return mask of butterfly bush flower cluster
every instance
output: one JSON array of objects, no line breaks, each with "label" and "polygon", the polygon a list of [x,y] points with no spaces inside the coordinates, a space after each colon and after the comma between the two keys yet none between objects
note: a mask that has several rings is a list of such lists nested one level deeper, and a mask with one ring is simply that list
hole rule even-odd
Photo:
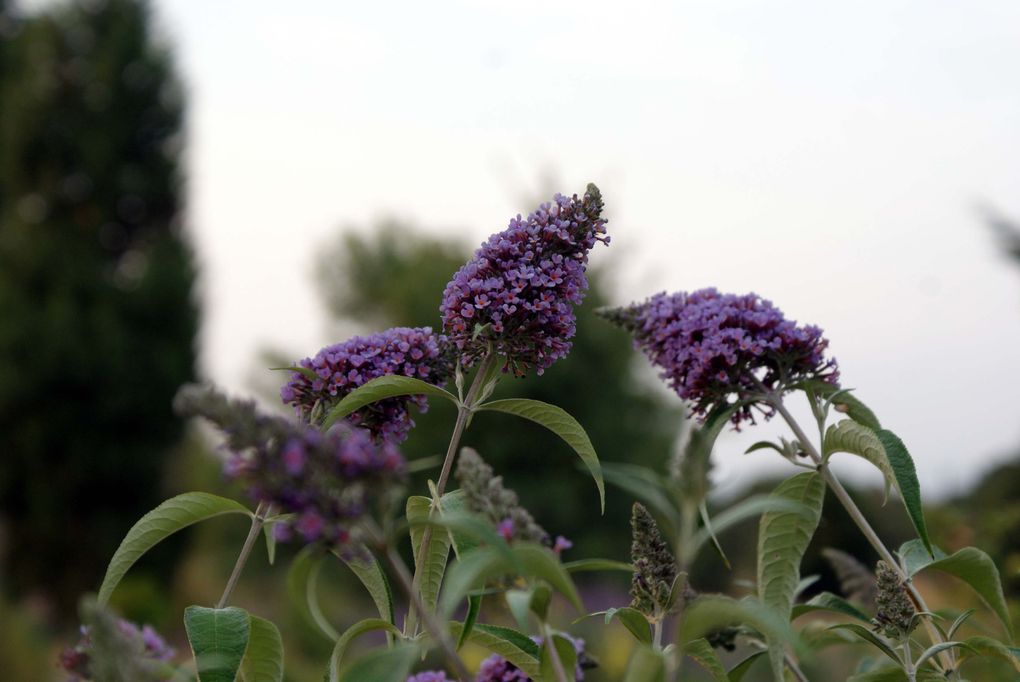
[{"label": "butterfly bush flower cluster", "polygon": [[440,310],[445,331],[460,352],[464,365],[469,366],[491,349],[506,359],[503,369],[521,377],[533,365],[541,373],[569,352],[575,329],[574,305],[581,304],[588,285],[585,273],[589,252],[598,241],[608,244],[601,194],[595,185],[589,184],[583,197],[556,195],[552,202],[543,204],[525,219],[519,215],[511,220],[507,229],[491,236],[477,251],[472,259],[456,273],[446,288]]},{"label": "butterfly bush flower cluster", "polygon": [[[739,399],[760,395],[762,391],[781,391],[803,380],[821,379],[835,385],[839,382],[836,361],[825,357],[828,342],[818,327],[811,325],[800,326],[784,317],[783,313],[770,302],[753,293],[743,295],[723,294],[712,287],[692,292],[660,293],[639,304],[623,308],[601,311],[603,316],[634,334],[635,343],[661,371],[661,376],[681,398],[692,402],[695,414],[703,418],[716,407],[727,405],[733,395]],[[751,407],[757,407],[769,418],[772,410],[745,401],[735,413],[731,419],[737,427],[744,420],[755,422]]]},{"label": "butterfly bush flower cluster", "polygon": [[372,501],[383,498],[400,487],[405,477],[405,461],[394,444],[374,440],[366,430],[339,424],[326,433],[288,419],[260,414],[251,401],[231,400],[211,389],[191,385],[182,389],[175,402],[176,409],[184,415],[204,417],[223,430],[230,455],[226,464],[227,475],[244,483],[253,499],[271,504],[277,511],[296,514],[291,524],[281,523],[274,526],[278,539],[287,540],[295,533],[307,543],[320,542],[337,548],[356,540],[356,522],[366,514]]},{"label": "butterfly bush flower cluster", "polygon": [[[314,357],[302,359],[298,365],[307,371],[295,371],[280,391],[283,402],[294,406],[299,416],[308,422],[316,408],[327,409],[355,389],[378,377],[392,375],[412,377],[437,386],[444,386],[452,375],[453,365],[446,338],[427,327],[416,328],[398,327],[367,336],[356,336],[346,341],[323,348]],[[399,442],[405,439],[409,430],[414,426],[408,407],[413,403],[422,413],[427,410],[426,396],[409,396],[383,400],[364,407],[347,417],[349,423],[367,429],[376,439]]]},{"label": "butterfly bush flower cluster", "polygon": [[407,682],[450,682],[444,671],[424,671],[408,677]]}]

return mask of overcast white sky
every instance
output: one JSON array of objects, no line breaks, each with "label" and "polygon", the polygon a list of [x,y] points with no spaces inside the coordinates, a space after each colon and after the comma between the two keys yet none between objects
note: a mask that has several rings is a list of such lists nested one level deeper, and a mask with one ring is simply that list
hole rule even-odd
[{"label": "overcast white sky", "polygon": [[[593,258],[615,257],[623,302],[659,291],[715,286],[737,292],[756,291],[776,302],[789,316],[825,327],[846,380],[911,447],[925,491],[944,494],[960,490],[992,462],[1020,446],[1020,271],[1002,257],[974,207],[984,200],[1020,217],[1020,87],[1020,2],[1002,1],[754,2],[562,2],[557,0],[386,2],[161,0],[156,9],[177,50],[190,92],[189,220],[202,262],[206,302],[203,365],[211,379],[244,391],[259,347],[275,346],[306,356],[330,341],[310,277],[315,251],[343,225],[394,214],[479,241],[531,207],[518,203],[553,168],[568,194],[595,180],[606,198],[614,244]],[[767,456],[744,457],[731,437],[718,474],[724,487],[744,484]],[[859,468],[851,473],[878,482],[877,473]]]}]

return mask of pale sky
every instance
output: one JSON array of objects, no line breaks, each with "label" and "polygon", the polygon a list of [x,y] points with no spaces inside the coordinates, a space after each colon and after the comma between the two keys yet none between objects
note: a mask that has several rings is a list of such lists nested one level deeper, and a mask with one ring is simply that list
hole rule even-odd
[{"label": "pale sky", "polygon": [[[1020,87],[1020,2],[1002,1],[756,2],[562,2],[557,0],[381,2],[159,0],[156,4],[163,29],[175,45],[190,95],[189,222],[201,260],[206,307],[201,360],[207,376],[238,392],[248,389],[257,350],[270,346],[310,355],[330,339],[311,275],[315,254],[344,225],[395,215],[478,242],[532,207],[518,203],[551,168],[568,194],[595,180],[606,198],[613,244],[592,257],[614,262],[622,303],[660,291],[716,286],[733,292],[757,291],[794,318],[824,327],[845,379],[911,447],[924,491],[941,495],[961,490],[993,462],[1020,447],[1020,270],[1003,257],[975,208],[984,201],[1020,217]],[[766,465],[786,466],[763,453],[742,457],[742,445],[765,435],[757,431],[722,441],[718,478],[724,490],[746,485]],[[878,484],[878,473],[851,465],[850,476]]]}]

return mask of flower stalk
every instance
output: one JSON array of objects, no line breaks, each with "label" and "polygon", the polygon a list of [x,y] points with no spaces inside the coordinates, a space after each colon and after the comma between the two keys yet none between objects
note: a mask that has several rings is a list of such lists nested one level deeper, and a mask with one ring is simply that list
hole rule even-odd
[{"label": "flower stalk", "polygon": [[217,610],[225,607],[239,579],[261,530],[272,508],[267,502],[260,502],[256,509],[252,519],[251,527],[230,575],[224,590],[216,606]]}]

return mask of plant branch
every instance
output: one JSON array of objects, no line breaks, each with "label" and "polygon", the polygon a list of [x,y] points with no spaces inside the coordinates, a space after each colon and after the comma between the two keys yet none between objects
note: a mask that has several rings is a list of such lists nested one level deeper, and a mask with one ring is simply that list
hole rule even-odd
[{"label": "plant branch", "polygon": [[570,682],[558,653],[552,631],[547,623],[543,623],[542,628],[545,639],[545,645],[548,650],[557,682]]},{"label": "plant branch", "polygon": [[251,527],[234,566],[223,593],[216,605],[217,610],[225,607],[239,579],[241,573],[250,555],[252,549],[270,511],[270,505],[265,502],[260,502],[255,511],[252,521]]}]

